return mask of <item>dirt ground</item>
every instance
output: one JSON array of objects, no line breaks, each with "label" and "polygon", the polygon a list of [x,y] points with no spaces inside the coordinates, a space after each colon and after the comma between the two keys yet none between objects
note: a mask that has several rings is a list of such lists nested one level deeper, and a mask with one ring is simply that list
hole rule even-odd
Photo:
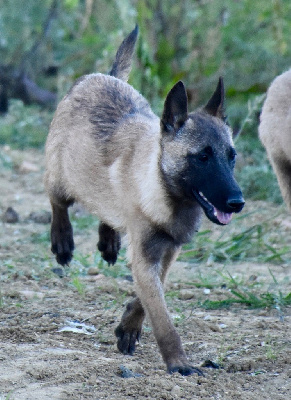
[{"label": "dirt ground", "polygon": [[[0,400],[89,399],[221,399],[244,400],[255,399],[278,400],[291,398],[291,309],[251,309],[235,304],[228,309],[208,310],[198,306],[198,302],[209,298],[218,299],[229,291],[224,284],[211,289],[191,285],[197,278],[199,270],[211,277],[212,271],[223,268],[221,264],[200,265],[177,262],[171,271],[167,285],[170,294],[166,297],[169,309],[175,321],[186,351],[193,364],[200,366],[206,376],[183,377],[177,373],[171,375],[167,374],[149,324],[145,324],[141,341],[134,356],[124,356],[117,351],[114,332],[122,314],[123,307],[133,294],[133,285],[128,276],[121,277],[107,276],[92,267],[97,239],[95,225],[90,229],[76,229],[76,258],[71,267],[75,275],[66,270],[63,277],[57,265],[50,253],[48,239],[49,224],[29,214],[51,210],[42,184],[43,156],[41,152],[22,152],[1,148],[3,165],[0,171],[0,212],[2,216],[9,205],[18,212],[19,220],[14,223],[1,221],[0,238]],[[277,281],[282,283],[281,289],[286,294],[291,291],[290,268],[285,264],[265,264],[245,262],[238,262],[227,267],[233,276],[244,281],[260,280],[260,290],[268,290],[274,282],[269,271],[270,266]],[[291,217],[284,208],[274,223],[275,234],[289,239],[291,235]],[[249,202],[244,212],[258,207],[263,211],[252,218],[258,223],[263,219],[262,215],[272,215],[277,207],[262,202],[258,203]],[[219,365],[220,369],[203,367],[207,359]],[[88,267],[84,272],[83,263]],[[212,229],[222,229],[211,225]]]}]

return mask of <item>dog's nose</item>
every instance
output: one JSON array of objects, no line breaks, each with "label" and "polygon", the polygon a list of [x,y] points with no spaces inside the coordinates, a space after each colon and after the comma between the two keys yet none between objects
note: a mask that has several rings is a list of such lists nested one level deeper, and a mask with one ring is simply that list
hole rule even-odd
[{"label": "dog's nose", "polygon": [[243,197],[241,196],[239,197],[231,198],[227,200],[227,204],[231,211],[234,212],[238,213],[239,212],[243,209],[245,202]]}]

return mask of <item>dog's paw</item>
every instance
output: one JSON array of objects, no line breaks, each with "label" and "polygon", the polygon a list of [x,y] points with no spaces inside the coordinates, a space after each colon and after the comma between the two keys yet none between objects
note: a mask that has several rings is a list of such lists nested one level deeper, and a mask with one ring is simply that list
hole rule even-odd
[{"label": "dog's paw", "polygon": [[71,231],[68,232],[61,235],[56,233],[52,234],[52,243],[51,250],[53,254],[55,254],[57,262],[62,265],[68,265],[72,259],[74,247],[73,235],[72,235]]},{"label": "dog's paw", "polygon": [[115,334],[118,340],[117,339],[117,344],[118,350],[122,353],[126,355],[126,354],[133,355],[133,354],[135,350],[136,341],[139,341],[141,334],[141,329],[133,329],[129,331],[125,330],[121,323],[115,330]]},{"label": "dog's paw", "polygon": [[120,234],[105,224],[101,224],[99,228],[99,242],[97,243],[97,247],[100,252],[103,259],[109,264],[113,265],[116,263],[118,254],[121,244]]},{"label": "dog's paw", "polygon": [[102,258],[110,265],[114,265],[116,263],[118,255],[119,249],[117,245],[116,247],[116,243],[107,243],[101,242],[99,241],[97,245],[98,249],[101,253]]}]

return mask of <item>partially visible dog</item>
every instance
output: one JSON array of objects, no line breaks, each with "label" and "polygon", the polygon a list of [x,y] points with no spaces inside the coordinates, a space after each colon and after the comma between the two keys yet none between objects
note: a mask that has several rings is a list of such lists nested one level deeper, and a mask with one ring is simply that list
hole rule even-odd
[{"label": "partially visible dog", "polygon": [[263,106],[260,119],[259,132],[259,137],[266,149],[270,161],[276,174],[283,198],[290,211],[291,211],[291,69],[275,78],[268,90],[266,99]]},{"label": "partially visible dog", "polygon": [[182,347],[181,340],[173,325],[164,300],[163,285],[168,269],[176,258],[182,245],[190,240],[199,227],[202,209],[210,220],[217,224],[224,225],[229,223],[233,212],[240,212],[244,205],[241,191],[233,176],[236,155],[229,126],[225,124],[223,108],[224,95],[223,82],[221,78],[213,95],[205,107],[189,114],[185,88],[182,82],[178,82],[167,95],[161,120],[154,114],[146,100],[126,82],[130,69],[130,65],[137,34],[137,27],[121,44],[109,75],[91,74],[79,79],[59,105],[52,123],[46,145],[46,168],[45,183],[50,199],[53,213],[51,231],[52,250],[60,264],[69,264],[74,248],[73,233],[67,209],[76,200],[100,218],[98,247],[108,264],[115,263],[120,246],[120,232],[126,232],[129,240],[128,258],[132,268],[137,297],[127,305],[120,324],[115,331],[118,341],[118,349],[125,354],[133,354],[136,342],[140,337],[143,321],[147,313],[162,355],[170,373],[177,371],[183,375],[202,372],[190,364]]}]

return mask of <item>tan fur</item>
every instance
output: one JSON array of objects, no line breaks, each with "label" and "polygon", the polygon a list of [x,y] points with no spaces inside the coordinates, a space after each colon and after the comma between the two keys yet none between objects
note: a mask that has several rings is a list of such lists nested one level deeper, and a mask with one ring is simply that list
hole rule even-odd
[{"label": "tan fur", "polygon": [[[156,274],[152,274],[151,269],[160,267],[147,265],[143,257],[135,257],[142,254],[142,245],[140,241],[152,225],[168,224],[172,217],[172,211],[168,205],[166,195],[161,182],[158,168],[160,131],[159,120],[149,109],[149,116],[137,115],[129,116],[125,123],[118,127],[114,135],[117,140],[109,146],[111,152],[105,156],[92,134],[92,125],[87,122],[86,117],[75,116],[73,110],[76,97],[88,96],[93,105],[102,102],[102,85],[105,80],[114,80],[117,84],[117,90],[130,91],[137,103],[145,101],[137,92],[128,85],[111,77],[98,74],[89,76],[78,85],[73,90],[60,104],[51,126],[46,146],[47,167],[45,177],[45,185],[53,203],[57,193],[65,192],[65,197],[82,203],[89,211],[114,228],[128,233],[129,239],[129,248],[128,252],[129,262],[134,265],[133,274],[138,295],[149,314],[158,342],[162,340],[163,332],[175,331],[165,305],[161,283],[156,278]],[[183,351],[180,345],[173,354],[177,360]],[[163,273],[163,280],[170,265],[172,258],[167,264]],[[170,365],[176,362],[164,359]],[[148,301],[155,302],[149,306]],[[182,356],[185,363],[186,357]]]},{"label": "tan fur", "polygon": [[283,198],[291,212],[291,69],[275,78],[268,90],[266,99],[264,103],[260,119],[259,136],[267,151],[268,156],[276,174]]},{"label": "tan fur", "polygon": [[[72,198],[84,204],[87,209],[114,228],[125,231],[128,224],[124,216],[129,217],[136,208],[140,208],[145,217],[156,223],[167,222],[170,216],[170,212],[165,201],[165,194],[159,181],[157,160],[159,155],[159,120],[151,111],[148,117],[138,116],[128,117],[125,124],[120,126],[114,135],[116,140],[110,148],[110,154],[104,157],[102,151],[91,132],[94,128],[83,119],[73,113],[75,98],[87,96],[92,104],[99,104],[102,100],[102,85],[105,80],[114,80],[117,84],[117,90],[126,90],[131,92],[137,101],[145,102],[143,98],[131,87],[115,78],[99,74],[93,74],[84,80],[60,103],[51,126],[46,146],[46,157],[48,166],[45,177],[45,182],[48,192],[53,196],[56,186],[65,188],[67,198]],[[143,163],[140,162],[140,154],[143,154]],[[61,145],[66,142],[66,146]]]}]

